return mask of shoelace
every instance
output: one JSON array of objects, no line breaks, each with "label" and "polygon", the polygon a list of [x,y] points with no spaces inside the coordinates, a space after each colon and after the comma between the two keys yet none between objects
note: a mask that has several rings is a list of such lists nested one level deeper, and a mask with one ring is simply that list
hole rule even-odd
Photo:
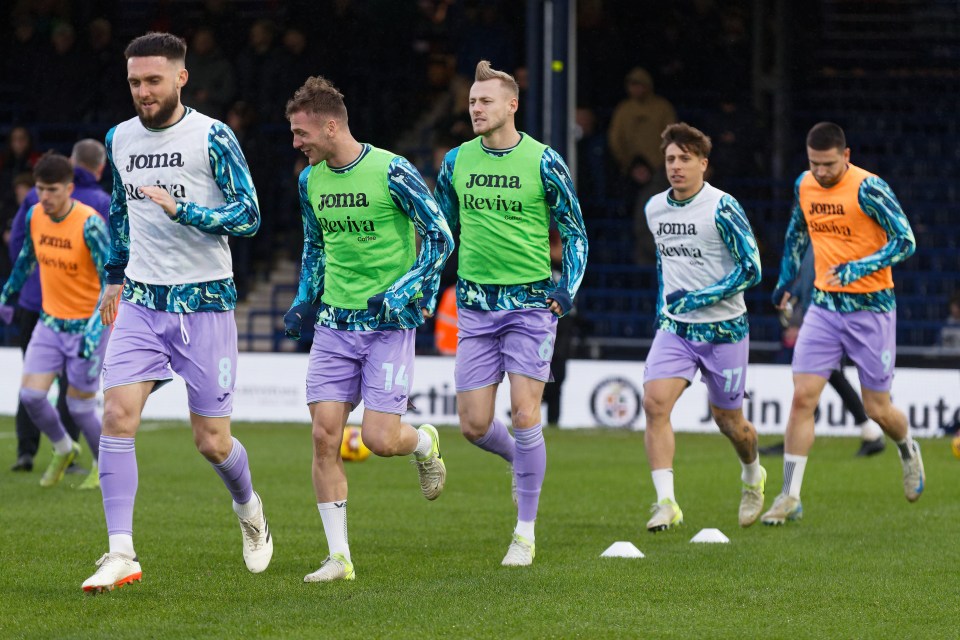
[{"label": "shoelace", "polygon": [[251,546],[253,550],[257,550],[263,546],[265,539],[260,528],[255,525],[252,521],[240,519],[241,526],[244,530],[246,539],[251,540]]}]

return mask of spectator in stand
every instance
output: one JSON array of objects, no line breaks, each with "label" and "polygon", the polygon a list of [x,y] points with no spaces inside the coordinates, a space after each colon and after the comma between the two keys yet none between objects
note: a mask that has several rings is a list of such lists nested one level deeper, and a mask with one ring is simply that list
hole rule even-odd
[{"label": "spectator in stand", "polygon": [[112,24],[105,18],[97,18],[90,22],[87,29],[86,57],[90,65],[90,76],[84,80],[90,83],[87,91],[89,95],[88,108],[84,120],[95,123],[107,123],[114,122],[125,116],[129,108],[129,99],[126,92],[114,80],[126,72],[121,50],[113,39]]},{"label": "spectator in stand", "polygon": [[186,66],[189,70],[188,80],[182,91],[182,99],[184,104],[217,119],[223,119],[227,107],[232,101],[236,93],[236,79],[234,69],[230,61],[219,48],[214,31],[208,27],[202,27],[195,31],[186,55]]},{"label": "spectator in stand", "polygon": [[627,174],[636,156],[642,156],[655,171],[664,165],[663,155],[660,150],[661,133],[668,125],[677,122],[676,113],[671,103],[654,92],[654,86],[652,78],[646,70],[640,67],[635,67],[626,75],[625,86],[628,97],[619,103],[614,111],[608,131],[608,140],[610,151],[622,174]]},{"label": "spectator in stand", "polygon": [[277,120],[282,118],[285,94],[280,89],[280,83],[284,73],[282,57],[275,45],[276,35],[276,27],[271,21],[264,19],[255,21],[249,30],[248,45],[239,55],[237,62],[237,71],[240,87],[240,98],[254,105],[262,123],[271,118]]},{"label": "spectator in stand", "polygon": [[[0,205],[0,228],[3,234],[3,246],[8,246],[10,241],[12,223],[20,206],[34,185],[33,174],[25,172],[15,177],[12,181],[12,189],[8,198],[4,199]],[[0,278],[7,278],[11,271],[13,260],[7,252],[0,251]]]},{"label": "spectator in stand", "polygon": [[9,38],[7,53],[0,62],[4,84],[8,83],[20,95],[24,96],[24,102],[32,102],[32,98],[29,94],[31,85],[37,77],[40,69],[39,65],[44,44],[43,39],[38,32],[34,21],[29,15],[21,15],[13,19],[12,32]]},{"label": "spectator in stand", "polygon": [[595,110],[591,107],[579,106],[575,113],[575,133],[578,163],[578,170],[576,180],[576,189],[582,201],[593,203],[601,202],[607,196],[610,172],[608,159],[606,138],[599,129]]},{"label": "spectator in stand", "polygon": [[43,123],[71,123],[83,117],[89,110],[93,92],[89,88],[92,72],[91,60],[87,52],[77,46],[75,29],[69,23],[61,22],[55,25],[50,37],[50,46],[41,57],[40,66],[41,72],[34,78],[31,91],[34,101],[34,109],[30,116],[33,121]]},{"label": "spectator in stand", "polygon": [[296,26],[291,26],[282,33],[280,53],[283,71],[281,81],[281,91],[283,95],[291,95],[302,85],[303,79],[317,73],[318,61],[325,60],[318,56],[308,39],[306,30]]},{"label": "spectator in stand", "polygon": [[5,199],[10,195],[13,179],[17,176],[24,173],[32,174],[32,169],[41,155],[34,147],[32,137],[28,129],[22,126],[15,126],[10,131],[6,147],[0,154],[0,198]]},{"label": "spectator in stand", "polygon": [[949,309],[949,314],[945,321],[938,338],[938,345],[950,349],[960,349],[960,293],[956,293],[950,298]]}]

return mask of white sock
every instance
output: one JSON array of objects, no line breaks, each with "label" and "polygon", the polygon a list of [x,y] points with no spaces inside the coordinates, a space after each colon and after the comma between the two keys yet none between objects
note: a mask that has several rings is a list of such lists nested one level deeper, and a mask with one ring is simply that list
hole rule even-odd
[{"label": "white sock", "polygon": [[657,496],[658,503],[668,499],[676,503],[674,492],[674,476],[672,468],[653,470],[651,473]]},{"label": "white sock", "polygon": [[514,533],[532,542],[535,540],[534,530],[535,528],[535,522],[532,521],[528,522],[520,521],[518,520]]},{"label": "white sock", "polygon": [[132,540],[132,535],[128,534],[113,534],[109,536],[109,549],[110,553],[119,553],[132,558],[136,558]]},{"label": "white sock", "polygon": [[52,446],[55,452],[60,455],[64,455],[70,452],[72,445],[72,441],[68,434],[58,441],[52,442]]},{"label": "white sock", "polygon": [[860,425],[861,431],[861,439],[867,441],[872,441],[883,437],[884,433],[878,424],[872,420],[869,419]]},{"label": "white sock", "polygon": [[741,459],[742,472],[741,479],[744,484],[751,486],[757,485],[761,480],[762,476],[760,471],[759,454],[754,461],[750,463],[744,463]]},{"label": "white sock", "polygon": [[251,500],[244,504],[240,504],[234,501],[233,503],[233,510],[238,517],[242,519],[247,520],[255,516],[261,510],[261,503],[256,493],[252,493]]},{"label": "white sock", "polygon": [[422,460],[430,454],[433,442],[429,434],[424,430],[420,429],[416,429],[418,437],[417,445],[414,454],[418,459]]},{"label": "white sock", "polygon": [[337,502],[317,503],[329,549],[329,554],[339,553],[345,556],[347,561],[351,561],[347,538],[347,523],[346,508],[347,500]]},{"label": "white sock", "polygon": [[800,498],[800,493],[807,457],[784,453],[784,470],[783,493],[798,499]]}]

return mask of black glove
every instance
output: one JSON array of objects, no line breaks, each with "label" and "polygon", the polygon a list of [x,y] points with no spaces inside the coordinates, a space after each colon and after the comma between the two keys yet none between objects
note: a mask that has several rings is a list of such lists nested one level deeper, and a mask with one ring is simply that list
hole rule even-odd
[{"label": "black glove", "polygon": [[299,340],[301,336],[301,327],[304,319],[315,322],[320,305],[306,302],[294,306],[285,314],[284,319],[286,336],[295,340]]},{"label": "black glove", "polygon": [[385,293],[380,293],[368,298],[367,307],[368,311],[372,317],[379,318],[383,305],[385,297]]}]

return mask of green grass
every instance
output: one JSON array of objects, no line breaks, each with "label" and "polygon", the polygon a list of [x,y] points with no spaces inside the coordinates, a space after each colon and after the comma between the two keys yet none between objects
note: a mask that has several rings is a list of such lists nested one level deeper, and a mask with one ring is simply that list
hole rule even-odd
[{"label": "green grass", "polygon": [[[854,459],[855,441],[822,437],[815,446],[804,483],[804,521],[781,528],[738,528],[739,465],[729,444],[720,435],[677,435],[676,488],[687,522],[680,530],[651,535],[643,529],[654,496],[640,434],[610,431],[548,432],[548,473],[541,502],[535,566],[525,570],[499,567],[515,520],[505,463],[468,445],[453,428],[440,429],[449,476],[445,493],[433,504],[421,499],[414,468],[404,460],[375,459],[347,466],[350,483],[349,530],[356,582],[304,585],[302,576],[318,567],[327,550],[310,483],[310,438],[307,426],[239,424],[234,429],[250,453],[255,485],[263,497],[276,543],[273,563],[263,575],[249,575],[241,559],[239,530],[220,480],[195,450],[185,426],[142,432],[137,441],[140,483],[135,516],[136,542],[145,581],[99,597],[84,596],[79,587],[107,546],[100,495],[72,490],[83,477],[69,476],[61,486],[42,491],[37,468],[31,475],[0,471],[0,522],[3,526],[0,616],[1,638],[252,638],[256,637],[587,638],[657,637],[680,638],[955,638],[957,526],[960,521],[960,465],[942,439],[923,443],[930,488],[916,505],[902,497],[899,462],[892,448],[872,459]],[[646,554],[645,560],[601,559],[599,553],[616,540],[631,540]],[[719,527],[731,540],[730,545],[690,544],[689,539],[703,527]],[[781,486],[781,458],[768,458],[767,506]],[[14,439],[2,438],[0,456],[5,465],[14,460]],[[12,432],[11,419],[2,419],[0,432]],[[45,466],[50,450],[45,445],[37,462]]]}]

